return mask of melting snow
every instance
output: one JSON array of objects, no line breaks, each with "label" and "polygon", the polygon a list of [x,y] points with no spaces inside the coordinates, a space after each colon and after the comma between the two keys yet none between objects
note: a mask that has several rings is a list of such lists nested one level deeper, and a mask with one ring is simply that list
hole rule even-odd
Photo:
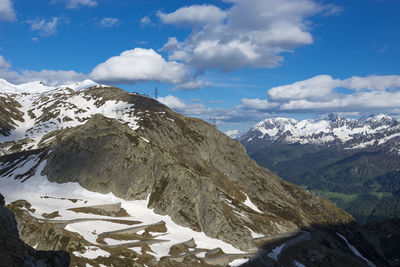
[{"label": "melting snow", "polygon": [[362,259],[366,262],[367,262],[368,266],[373,267],[375,267],[375,265],[367,259],[361,255],[359,251],[352,245],[351,245],[345,237],[339,233],[336,232],[337,235],[343,239],[348,246],[353,252],[354,254]]},{"label": "melting snow", "polygon": [[307,267],[299,262],[295,261],[294,261],[296,267]]},{"label": "melting snow", "polygon": [[228,265],[233,267],[236,266],[234,267],[238,266],[242,266],[241,265],[248,262],[250,260],[248,259],[237,259],[233,261]]},{"label": "melting snow", "polygon": [[242,204],[244,204],[253,210],[259,213],[264,213],[261,211],[252,203],[247,194],[243,193],[246,195],[246,199],[244,203]]},{"label": "melting snow", "polygon": [[140,138],[145,141],[147,143],[151,142],[150,141],[143,137]]},{"label": "melting snow", "polygon": [[285,244],[283,244],[281,245],[276,247],[269,253],[268,254],[269,257],[277,261],[278,261],[278,258],[281,252],[285,246]]},{"label": "melting snow", "polygon": [[76,252],[78,251],[73,252],[74,255],[78,257],[82,257],[90,259],[95,259],[101,256],[104,257],[108,257],[112,255],[110,253],[99,248],[94,246],[85,246],[86,250],[84,253]]},{"label": "melting snow", "polygon": [[[168,233],[163,234],[162,239],[170,241],[158,244],[151,244],[150,247],[156,254],[158,258],[168,255],[170,247],[174,244],[183,242],[193,238],[199,248],[213,249],[219,247],[226,253],[245,253],[220,240],[206,236],[203,232],[197,232],[185,227],[175,224],[169,216],[165,216],[154,213],[153,210],[148,208],[149,197],[145,200],[141,200],[127,201],[117,197],[113,193],[103,194],[89,191],[83,188],[77,183],[67,183],[61,184],[49,182],[46,177],[40,174],[46,163],[44,160],[37,168],[36,175],[32,177],[23,183],[6,177],[0,177],[0,184],[1,192],[8,203],[21,199],[27,200],[36,210],[34,216],[44,213],[48,213],[58,210],[62,220],[82,218],[82,215],[66,209],[77,207],[116,203],[120,202],[122,206],[131,216],[123,219],[130,220],[141,221],[143,225],[163,221],[167,224]],[[98,220],[100,221],[83,222],[68,224],[66,229],[80,234],[91,243],[96,244],[97,235],[105,231],[110,231],[129,227],[129,226]],[[100,249],[82,254],[83,257],[97,257],[103,253]],[[91,218],[106,219],[111,217],[89,214],[85,214],[84,218]],[[79,199],[75,203],[67,199]],[[27,161],[35,161],[35,158],[31,158]],[[84,205],[82,201],[87,201]]]}]

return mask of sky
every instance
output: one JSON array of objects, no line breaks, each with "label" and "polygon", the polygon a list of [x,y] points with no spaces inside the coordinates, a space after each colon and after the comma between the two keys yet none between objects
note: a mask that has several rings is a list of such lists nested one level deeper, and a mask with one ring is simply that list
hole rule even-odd
[{"label": "sky", "polygon": [[235,130],[246,131],[257,122],[269,117],[281,116],[299,119],[321,116],[332,112],[355,117],[375,113],[384,113],[400,118],[400,0],[216,0],[212,1],[140,0],[0,0],[0,77],[15,84],[39,80],[53,86],[90,79],[100,83],[117,86],[131,92],[137,92],[154,97],[158,88],[158,100],[184,115],[198,117],[217,125],[221,131]]}]

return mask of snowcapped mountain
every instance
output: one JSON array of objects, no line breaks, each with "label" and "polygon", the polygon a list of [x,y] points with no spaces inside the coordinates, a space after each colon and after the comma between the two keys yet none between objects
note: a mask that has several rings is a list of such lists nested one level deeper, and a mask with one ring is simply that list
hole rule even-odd
[{"label": "snowcapped mountain", "polygon": [[100,85],[90,80],[86,80],[82,82],[56,87],[48,87],[40,82],[34,82],[18,85],[11,84],[4,80],[0,80],[0,154],[6,154],[12,152],[37,149],[44,135],[54,131],[77,126],[86,122],[89,118],[95,114],[102,114],[107,117],[121,120],[130,124],[133,129],[137,128],[136,123],[138,118],[133,115],[132,104],[129,104],[116,96],[116,100],[111,100],[112,96],[104,96],[98,95],[99,89],[108,87],[110,86]]},{"label": "snowcapped mountain", "polygon": [[[171,266],[237,266],[256,256],[257,247],[262,247],[267,256],[262,262],[272,265],[282,262],[301,263],[312,267],[312,263],[323,264],[325,258],[315,259],[310,252],[299,251],[295,248],[312,243],[308,248],[330,258],[340,254],[335,263],[350,262],[357,266],[371,261],[378,263],[385,262],[359,232],[352,217],[331,203],[279,178],[250,159],[241,145],[207,123],[195,118],[188,118],[174,112],[154,99],[90,81],[50,88],[39,82],[17,85],[0,80],[0,190],[17,219],[22,239],[29,245],[42,250],[66,250],[71,256],[71,266]],[[349,239],[347,244],[340,236],[312,228],[316,225],[323,226],[335,225],[334,231]],[[350,243],[358,248],[357,254],[367,255],[368,260],[358,256],[348,248]]]},{"label": "snowcapped mountain", "polygon": [[392,117],[383,114],[373,115],[357,119],[346,118],[333,114],[322,118],[298,121],[286,118],[269,118],[257,124],[239,139],[246,148],[247,152],[256,162],[289,181],[313,191],[330,200],[353,215],[361,224],[400,216],[400,198],[398,182],[400,175],[400,122]]},{"label": "snowcapped mountain", "polygon": [[248,143],[261,141],[265,142],[294,144],[295,143],[322,146],[335,146],[346,149],[358,149],[376,146],[380,146],[396,153],[400,153],[400,122],[384,114],[372,115],[370,117],[358,119],[349,119],[333,114],[331,114],[324,118],[298,121],[288,118],[270,118],[263,121],[254,126],[245,134],[238,139],[243,143]]}]

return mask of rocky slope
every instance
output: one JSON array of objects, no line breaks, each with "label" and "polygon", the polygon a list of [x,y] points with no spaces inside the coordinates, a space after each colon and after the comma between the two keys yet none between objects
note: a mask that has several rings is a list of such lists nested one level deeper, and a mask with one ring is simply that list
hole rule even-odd
[{"label": "rocky slope", "polygon": [[[20,118],[4,122],[1,147],[4,155],[0,159],[0,179],[2,187],[11,189],[7,196],[13,201],[22,198],[29,202],[35,210],[28,213],[38,220],[51,217],[62,217],[50,223],[61,223],[68,230],[79,233],[87,243],[82,243],[86,250],[94,246],[98,252],[94,259],[100,257],[114,259],[120,252],[109,252],[110,246],[141,247],[141,251],[134,250],[134,256],[125,254],[139,264],[171,266],[179,262],[186,266],[211,264],[224,265],[235,260],[247,258],[251,255],[245,253],[265,244],[271,235],[280,241],[281,234],[309,232],[316,226],[329,229],[333,226],[345,236],[351,235],[351,229],[358,231],[356,226],[346,227],[355,223],[352,217],[329,202],[285,181],[258,165],[247,156],[244,148],[209,124],[198,119],[183,117],[153,99],[112,87],[97,85],[86,88],[80,84],[44,90],[41,85],[36,84],[38,93],[26,93],[12,94],[5,92],[1,96],[17,101],[4,109]],[[101,222],[89,224],[97,227],[89,231],[81,214],[87,214],[99,209],[88,204],[111,204],[110,199],[121,202],[123,209],[115,214],[124,214],[142,224],[143,233],[137,228],[131,229],[135,234],[128,238],[128,244],[112,241],[119,232],[107,233]],[[383,257],[375,252],[364,240],[362,234],[350,240],[357,243],[362,254],[367,254],[373,262],[384,262]],[[149,227],[160,219],[165,223],[164,238],[161,242]],[[343,257],[354,257],[354,263],[365,264],[365,259],[358,257],[350,250],[340,251]],[[110,220],[110,210],[92,216],[89,221],[103,219]],[[193,237],[194,245],[183,245],[177,241],[183,237]],[[67,246],[66,250],[83,259],[90,256]],[[39,242],[48,247],[54,244],[48,240]],[[211,249],[221,246],[225,251],[220,253]],[[330,239],[341,240],[340,236],[333,234]],[[117,231],[127,231],[120,225]],[[26,238],[35,234],[31,230]],[[270,257],[273,263],[279,258]],[[73,258],[73,265],[80,263]],[[19,90],[28,90],[23,85]],[[105,235],[114,237],[101,239]]]},{"label": "rocky slope", "polygon": [[5,202],[3,197],[0,193],[0,266],[58,266],[69,266],[70,260],[68,253],[60,251],[38,251],[27,245],[21,240],[18,232],[17,225],[14,215],[11,211],[4,207]]}]

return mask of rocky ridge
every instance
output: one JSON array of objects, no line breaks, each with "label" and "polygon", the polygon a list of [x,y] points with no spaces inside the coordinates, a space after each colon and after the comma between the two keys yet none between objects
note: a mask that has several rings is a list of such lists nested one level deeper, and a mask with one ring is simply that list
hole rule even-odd
[{"label": "rocky ridge", "polygon": [[392,117],[383,114],[373,115],[358,119],[351,119],[342,117],[336,114],[330,114],[329,116],[317,119],[310,119],[299,121],[288,118],[269,118],[257,124],[244,134],[238,138],[242,143],[250,144],[262,141],[270,143],[300,144],[335,147],[339,149],[357,150],[362,149],[381,149],[391,153],[400,154],[400,122]]}]

